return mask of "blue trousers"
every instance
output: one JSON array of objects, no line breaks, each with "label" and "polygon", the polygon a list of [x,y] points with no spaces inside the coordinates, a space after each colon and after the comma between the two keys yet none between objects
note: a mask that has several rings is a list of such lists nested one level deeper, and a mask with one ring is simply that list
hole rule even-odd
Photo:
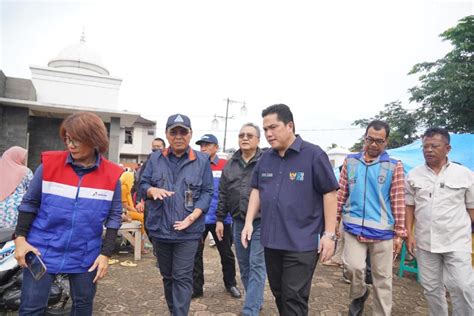
[{"label": "blue trousers", "polygon": [[266,276],[266,269],[265,264],[264,249],[260,241],[260,236],[261,228],[259,218],[253,222],[253,230],[252,237],[246,250],[242,245],[241,240],[241,232],[244,226],[244,222],[239,220],[234,220],[234,234],[235,246],[242,282],[246,292],[242,315],[259,315],[259,311],[263,303],[263,298]]},{"label": "blue trousers", "polygon": [[[55,279],[56,275],[47,273],[39,280],[35,280],[28,269],[23,269],[23,280],[21,292],[21,301],[19,315],[43,315],[48,303],[48,298],[52,283]],[[68,274],[71,296],[73,304],[72,305],[71,315],[92,315],[94,297],[96,292],[96,284],[92,282],[96,275],[97,269],[91,272],[77,273],[72,273]]]},{"label": "blue trousers", "polygon": [[184,241],[176,242],[165,242],[153,240],[154,246],[157,252],[158,264],[163,280],[165,296],[169,311],[174,316],[187,316],[189,311],[193,285],[193,274],[194,260],[198,245],[199,240]]}]

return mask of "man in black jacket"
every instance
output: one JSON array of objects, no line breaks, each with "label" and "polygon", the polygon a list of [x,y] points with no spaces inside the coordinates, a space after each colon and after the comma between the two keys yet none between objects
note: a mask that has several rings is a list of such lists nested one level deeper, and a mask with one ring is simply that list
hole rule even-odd
[{"label": "man in black jacket", "polygon": [[217,210],[216,234],[220,241],[223,239],[224,229],[223,221],[229,211],[234,221],[233,231],[236,251],[241,277],[246,293],[242,315],[258,315],[263,303],[263,294],[266,276],[266,272],[263,247],[260,242],[260,216],[256,217],[253,223],[254,228],[251,240],[247,249],[243,247],[241,241],[241,231],[244,226],[250,191],[250,180],[253,169],[262,152],[258,146],[260,138],[260,131],[259,127],[251,123],[246,123],[241,129],[239,135],[239,149],[228,162],[224,168],[221,177],[219,185],[219,198]]}]

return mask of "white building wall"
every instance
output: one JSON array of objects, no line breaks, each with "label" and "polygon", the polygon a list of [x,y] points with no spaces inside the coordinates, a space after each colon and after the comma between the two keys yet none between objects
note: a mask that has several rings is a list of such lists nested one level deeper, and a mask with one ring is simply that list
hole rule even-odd
[{"label": "white building wall", "polygon": [[147,157],[151,150],[151,144],[156,135],[148,135],[148,131],[155,131],[155,126],[143,125],[135,124],[133,127],[133,144],[125,144],[125,133],[126,127],[121,127],[120,138],[120,154],[131,155],[139,155],[139,158]]},{"label": "white building wall", "polygon": [[65,71],[48,67],[30,66],[32,74],[32,80],[37,92],[37,101],[44,103],[67,105],[71,105],[96,108],[108,110],[118,110],[118,105],[119,91],[122,79],[106,76],[75,73]]}]

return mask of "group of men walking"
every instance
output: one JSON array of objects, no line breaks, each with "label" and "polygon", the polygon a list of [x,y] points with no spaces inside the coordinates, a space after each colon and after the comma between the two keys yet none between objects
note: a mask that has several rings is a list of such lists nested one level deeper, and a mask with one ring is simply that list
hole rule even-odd
[{"label": "group of men walking", "polygon": [[[235,279],[235,258],[231,248],[233,240],[245,293],[242,315],[258,315],[263,303],[263,290],[267,276],[280,315],[307,315],[311,282],[317,262],[331,259],[338,235],[344,234],[345,242],[343,260],[351,281],[349,315],[361,315],[369,292],[365,279],[366,255],[371,257],[374,298],[373,315],[390,315],[392,307],[392,264],[405,239],[409,251],[417,257],[421,281],[432,315],[448,315],[444,286],[451,294],[454,314],[472,316],[474,284],[471,263],[471,222],[474,217],[474,177],[471,171],[448,160],[450,135],[442,128],[428,129],[422,138],[426,164],[408,173],[406,184],[402,163],[389,156],[385,150],[391,128],[383,121],[373,121],[366,128],[363,152],[349,155],[344,162],[338,182],[325,152],[318,146],[305,141],[295,133],[295,123],[289,106],[277,103],[262,111],[264,136],[271,147],[264,152],[259,148],[260,128],[252,123],[244,124],[239,133],[239,149],[228,162],[217,157],[218,141],[214,135],[206,134],[198,140],[201,152],[194,151],[189,145],[192,135],[191,121],[187,116],[180,114],[169,116],[166,127],[166,137],[170,146],[151,155],[141,178],[140,188],[142,196],[146,197],[146,226],[157,253],[159,267],[163,278],[166,299],[171,315],[188,315],[191,297],[203,296],[203,257],[204,240],[208,233],[213,234],[221,259],[225,288],[235,298],[242,296]],[[343,233],[337,230],[342,220]]]}]

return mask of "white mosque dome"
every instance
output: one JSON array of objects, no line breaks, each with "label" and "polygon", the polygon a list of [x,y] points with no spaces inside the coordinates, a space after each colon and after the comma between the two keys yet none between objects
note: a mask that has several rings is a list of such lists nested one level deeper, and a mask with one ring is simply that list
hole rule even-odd
[{"label": "white mosque dome", "polygon": [[103,65],[100,55],[93,49],[86,45],[84,33],[83,33],[78,44],[71,45],[65,48],[58,54],[56,58],[52,59],[48,64],[49,67],[56,68],[63,70],[85,74],[89,74],[94,75],[99,74],[108,76],[109,72]]}]

